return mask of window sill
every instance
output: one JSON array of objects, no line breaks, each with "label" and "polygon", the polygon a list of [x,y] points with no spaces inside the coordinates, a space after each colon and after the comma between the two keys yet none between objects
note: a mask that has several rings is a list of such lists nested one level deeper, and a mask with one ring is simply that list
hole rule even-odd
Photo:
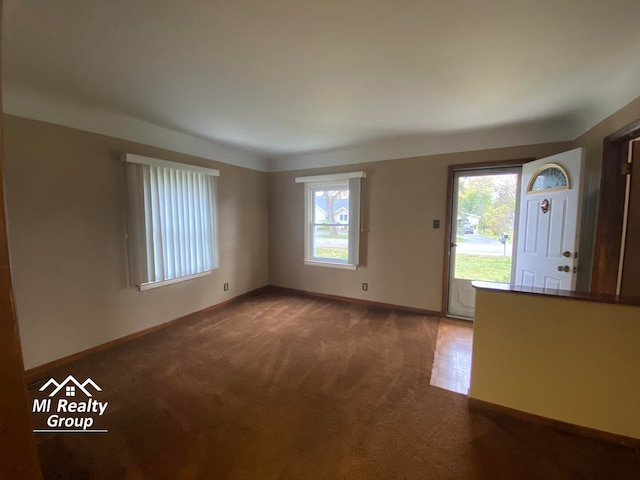
[{"label": "window sill", "polygon": [[186,281],[205,276],[211,275],[212,271],[210,270],[196,274],[180,277],[159,282],[149,283],[142,284],[138,286],[139,291],[143,291],[181,282]]},{"label": "window sill", "polygon": [[323,267],[336,268],[340,269],[357,270],[358,266],[357,265],[329,262],[314,261],[310,260],[305,260],[304,263],[305,265]]}]

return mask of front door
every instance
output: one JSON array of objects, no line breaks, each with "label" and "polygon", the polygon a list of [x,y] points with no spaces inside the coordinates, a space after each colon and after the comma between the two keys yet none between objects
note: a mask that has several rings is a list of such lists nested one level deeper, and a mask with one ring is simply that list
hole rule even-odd
[{"label": "front door", "polygon": [[515,277],[515,285],[567,290],[575,290],[579,256],[579,229],[581,212],[584,154],[584,149],[580,148],[524,164],[522,168],[522,176]]},{"label": "front door", "polygon": [[453,177],[452,215],[450,219],[451,231],[450,235],[451,241],[449,252],[449,269],[447,311],[448,316],[471,319],[474,315],[475,297],[475,290],[472,285],[472,280],[479,280],[509,283],[512,278],[512,258],[514,231],[514,223],[516,219],[520,166],[454,170]]}]

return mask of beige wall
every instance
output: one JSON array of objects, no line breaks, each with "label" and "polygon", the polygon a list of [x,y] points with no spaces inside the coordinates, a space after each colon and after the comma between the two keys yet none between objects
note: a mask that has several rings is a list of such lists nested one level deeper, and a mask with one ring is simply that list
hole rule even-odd
[{"label": "beige wall", "polygon": [[[10,248],[16,305],[24,352],[25,367],[30,368],[179,317],[215,304],[268,283],[267,242],[267,174],[109,137],[11,116],[4,116],[6,158],[5,175]],[[220,267],[210,276],[143,292],[128,287],[124,235],[124,214],[121,200],[123,167],[118,158],[123,151],[175,161],[215,167],[220,170],[218,199],[220,255]],[[230,291],[222,292],[224,282],[230,282]]]},{"label": "beige wall", "polygon": [[598,198],[600,181],[604,138],[640,118],[640,96],[633,101],[607,118],[578,138],[573,143],[573,148],[582,147],[586,149],[586,168],[583,210],[583,219],[581,227],[581,245],[582,259],[580,264],[583,275],[579,279],[578,290],[589,291],[591,277],[596,221],[599,197]]},{"label": "beige wall", "polygon": [[[269,267],[270,283],[274,285],[436,311],[441,309],[447,179],[447,166],[453,164],[548,156],[569,149],[570,142],[442,155],[369,163],[339,167],[273,173],[269,173]],[[355,271],[303,265],[304,245],[304,186],[294,182],[295,176],[344,172],[362,170],[367,173],[363,189],[363,227],[361,254],[362,267]],[[432,229],[432,222],[435,218],[441,221],[441,229]],[[360,287],[363,282],[368,282],[369,290],[365,293]]]},{"label": "beige wall", "polygon": [[[539,158],[573,148],[584,147],[586,151],[585,193],[581,229],[581,268],[577,289],[587,292],[590,288],[594,235],[597,211],[603,138],[640,117],[640,97],[574,141],[549,144],[479,151],[367,163],[347,166],[273,173],[269,174],[270,249],[269,258],[270,284],[305,290],[440,311],[443,260],[447,170],[448,164],[467,163],[527,157]],[[294,183],[295,176],[343,172],[365,170],[368,176],[364,184],[364,231],[362,244],[364,265],[356,271],[303,266],[303,220],[304,216],[303,185]],[[432,219],[440,219],[443,228],[434,231],[431,227]],[[361,290],[362,281],[370,284],[368,293]]]},{"label": "beige wall", "polygon": [[626,306],[571,300],[548,296],[479,290],[476,297],[476,314],[474,326],[473,357],[470,397],[545,417],[621,435],[640,438],[640,409],[637,404],[640,393],[640,380],[635,367],[640,364],[640,351],[637,342],[640,337],[640,307]]},{"label": "beige wall", "polygon": [[[583,273],[578,288],[588,290],[603,137],[640,117],[640,97],[575,141],[366,163],[357,165],[266,174],[140,144],[12,116],[5,116],[7,202],[13,271],[26,367],[32,367],[173,319],[266,284],[440,311],[442,286],[447,165],[519,158],[539,158],[582,145],[587,151],[587,185],[582,229]],[[220,168],[221,172],[219,199],[221,266],[212,276],[142,293],[127,287],[119,155],[122,151]],[[303,266],[303,185],[294,183],[295,176],[351,171],[365,169],[362,250],[362,266],[356,271]],[[430,227],[433,219],[441,220],[440,230]],[[229,281],[232,290],[223,293],[221,284]],[[370,284],[368,293],[361,290],[362,281]]]}]

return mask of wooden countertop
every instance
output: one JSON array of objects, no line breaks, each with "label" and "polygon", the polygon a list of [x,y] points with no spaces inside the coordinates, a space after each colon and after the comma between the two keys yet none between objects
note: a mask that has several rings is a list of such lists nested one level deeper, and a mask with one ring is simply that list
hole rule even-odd
[{"label": "wooden countertop", "polygon": [[622,296],[601,294],[586,292],[580,292],[564,290],[535,287],[527,287],[510,284],[480,281],[472,281],[473,288],[484,290],[490,290],[519,293],[535,295],[542,295],[551,296],[575,300],[602,303],[637,306],[640,306],[640,298],[636,297],[626,297]]}]

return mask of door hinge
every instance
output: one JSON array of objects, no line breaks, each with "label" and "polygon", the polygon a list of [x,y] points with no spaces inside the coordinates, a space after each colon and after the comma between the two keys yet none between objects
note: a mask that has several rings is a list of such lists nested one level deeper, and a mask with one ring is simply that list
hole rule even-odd
[{"label": "door hinge", "polygon": [[622,167],[622,174],[625,175],[631,175],[632,173],[632,165],[634,165],[630,162],[626,162],[628,163],[624,163]]}]

